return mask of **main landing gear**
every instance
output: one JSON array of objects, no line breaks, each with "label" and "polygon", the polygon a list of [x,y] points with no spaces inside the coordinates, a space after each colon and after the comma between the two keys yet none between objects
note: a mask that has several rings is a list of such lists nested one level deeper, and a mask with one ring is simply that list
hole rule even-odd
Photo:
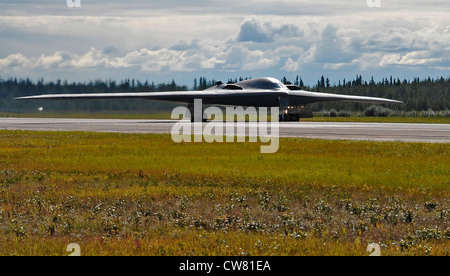
[{"label": "main landing gear", "polygon": [[312,118],[313,116],[312,110],[311,110],[309,106],[289,106],[285,109],[280,111],[279,121],[282,122],[297,122],[302,118]]}]

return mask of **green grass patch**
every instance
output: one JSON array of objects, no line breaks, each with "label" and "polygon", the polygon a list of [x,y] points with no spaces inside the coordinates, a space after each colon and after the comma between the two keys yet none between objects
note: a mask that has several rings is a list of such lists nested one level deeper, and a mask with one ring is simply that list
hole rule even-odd
[{"label": "green grass patch", "polygon": [[302,122],[350,122],[373,123],[413,123],[434,124],[450,124],[450,118],[446,117],[361,117],[357,116],[347,117],[325,117],[317,116],[313,118],[307,118],[299,120]]},{"label": "green grass patch", "polygon": [[102,112],[49,112],[43,111],[45,112],[19,113],[1,113],[0,111],[0,116],[6,118],[6,117],[13,118],[68,118],[91,119],[171,119],[171,114],[167,112],[150,113],[132,112],[118,112],[114,113]]},{"label": "green grass patch", "polygon": [[261,155],[259,143],[174,143],[168,135],[65,132],[0,131],[0,255],[66,255],[65,248],[70,243],[80,243],[83,255],[368,255],[365,249],[370,242],[382,244],[382,255],[448,255],[450,242],[450,208],[450,149],[448,144],[336,141],[282,138],[277,154]]},{"label": "green grass patch", "polygon": [[[21,118],[69,118],[92,119],[158,119],[171,120],[171,113],[167,112],[150,113],[130,112],[107,113],[103,112],[88,112],[84,113],[64,112],[47,112],[24,113],[0,113],[0,117]],[[361,117],[357,116],[345,117],[324,117],[317,113],[314,118],[304,118],[300,119],[300,122],[353,122],[376,123],[416,123],[439,124],[450,124],[450,118],[446,117]]]}]

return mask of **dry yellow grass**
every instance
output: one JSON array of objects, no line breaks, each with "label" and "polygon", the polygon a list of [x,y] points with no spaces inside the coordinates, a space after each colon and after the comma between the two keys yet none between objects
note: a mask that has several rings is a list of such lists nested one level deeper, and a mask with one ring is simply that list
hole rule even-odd
[{"label": "dry yellow grass", "polygon": [[448,144],[392,143],[281,139],[278,154],[264,155],[259,154],[260,145],[251,143],[213,144],[174,144],[168,135],[150,135],[0,131],[0,255],[68,255],[66,248],[69,243],[80,243],[82,255],[335,255],[369,255],[365,250],[369,243],[375,242],[382,245],[382,255],[449,255],[450,150]]}]

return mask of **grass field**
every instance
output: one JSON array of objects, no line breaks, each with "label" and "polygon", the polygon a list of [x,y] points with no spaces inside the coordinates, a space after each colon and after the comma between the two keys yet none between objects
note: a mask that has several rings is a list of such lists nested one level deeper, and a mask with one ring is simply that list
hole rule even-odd
[{"label": "grass field", "polygon": [[16,117],[25,118],[69,118],[92,119],[171,119],[171,114],[167,112],[154,113],[128,112],[117,112],[113,113],[99,112],[84,112],[80,113],[68,112],[43,112],[21,113],[0,113],[0,117],[7,117],[18,118]]},{"label": "grass field", "polygon": [[367,246],[374,242],[381,245],[381,255],[450,255],[450,144],[335,141],[281,138],[279,153],[261,156],[259,143],[195,144],[175,144],[168,135],[0,131],[0,255],[68,255],[66,248],[69,243],[79,243],[82,255],[320,255],[368,255]]},{"label": "grass field", "polygon": [[[20,114],[14,113],[0,113],[0,117],[10,117],[33,118],[71,118],[94,119],[166,119],[171,119],[171,114],[167,112],[155,113],[111,113],[92,113],[86,112],[88,113],[56,112],[58,113],[50,112],[37,112],[33,113],[24,113]],[[314,118],[303,118],[299,120],[302,122],[356,122],[367,123],[371,122],[378,123],[417,123],[440,124],[450,124],[450,117],[361,117],[357,116],[347,117],[322,117],[321,114],[316,114]]]},{"label": "grass field", "polygon": [[371,123],[411,123],[434,124],[450,124],[450,118],[446,117],[362,117],[354,116],[352,117],[318,117],[302,119],[299,121],[304,122],[350,122]]}]

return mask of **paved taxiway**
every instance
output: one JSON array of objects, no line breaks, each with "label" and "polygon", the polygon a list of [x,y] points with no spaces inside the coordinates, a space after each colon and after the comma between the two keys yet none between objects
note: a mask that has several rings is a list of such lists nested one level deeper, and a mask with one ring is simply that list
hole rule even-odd
[{"label": "paved taxiway", "polygon": [[[383,141],[426,142],[433,143],[450,143],[450,124],[409,124],[387,123],[342,123],[288,122],[290,123],[281,122],[279,129],[280,137],[297,137],[321,139],[356,140]],[[109,119],[53,119],[31,118],[0,118],[0,130],[22,130],[45,131],[82,131],[105,132],[130,133],[170,133],[176,121],[162,120],[131,120]]]}]

